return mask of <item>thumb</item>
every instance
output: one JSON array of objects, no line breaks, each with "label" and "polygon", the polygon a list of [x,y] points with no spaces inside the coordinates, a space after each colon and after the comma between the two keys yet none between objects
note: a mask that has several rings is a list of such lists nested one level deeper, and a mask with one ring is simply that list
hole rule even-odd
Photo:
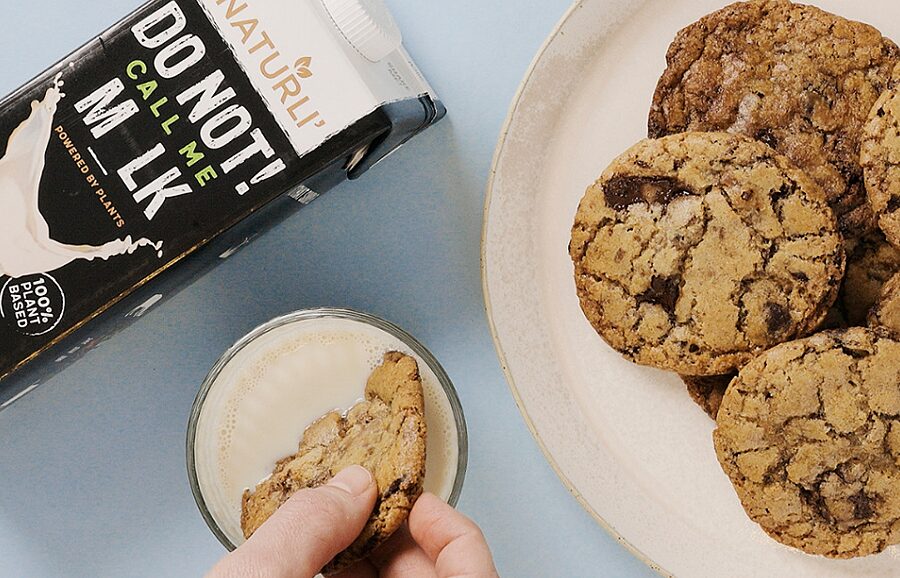
[{"label": "thumb", "polygon": [[210,574],[208,578],[244,577],[275,578],[312,578],[337,554],[351,544],[361,532],[374,507],[377,491],[373,476],[362,466],[350,466],[339,473],[326,485],[313,489],[300,490],[285,502],[253,535],[246,543],[227,556]]}]

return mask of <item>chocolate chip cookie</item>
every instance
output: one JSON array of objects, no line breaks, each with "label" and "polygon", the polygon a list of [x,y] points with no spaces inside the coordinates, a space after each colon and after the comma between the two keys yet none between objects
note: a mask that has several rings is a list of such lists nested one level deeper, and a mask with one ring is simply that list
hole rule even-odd
[{"label": "chocolate chip cookie", "polygon": [[841,287],[838,305],[849,326],[861,326],[866,324],[867,315],[878,299],[884,284],[900,270],[900,250],[889,243],[881,232],[876,230],[848,247],[846,275]]},{"label": "chocolate chip cookie", "polygon": [[859,156],[862,129],[871,108],[890,82],[892,69],[900,57],[898,47],[869,25],[844,19],[811,6],[794,4],[786,0],[757,0],[732,4],[699,20],[679,32],[667,52],[667,66],[658,83],[649,117],[649,137],[656,137],[686,131],[727,131],[746,135],[765,142],[792,160],[823,188],[846,236],[855,237],[874,227],[874,217],[867,202]]},{"label": "chocolate chip cookie", "polygon": [[884,286],[879,300],[871,312],[869,319],[869,325],[873,327],[882,326],[900,337],[900,272],[889,281]]},{"label": "chocolate chip cookie", "polygon": [[581,308],[595,329],[610,345],[631,360],[688,375],[721,375],[732,371],[775,344],[806,334],[819,325],[835,298],[843,270],[842,240],[833,215],[818,185],[768,146],[742,136],[725,133],[686,133],[640,142],[616,159],[586,193],[578,209],[569,246]]},{"label": "chocolate chip cookie", "polygon": [[725,393],[713,437],[718,458],[731,480],[747,514],[774,539],[808,553],[837,558],[847,558],[872,554],[900,541],[900,343],[881,330],[856,328],[821,333],[812,337],[777,346],[743,368]]},{"label": "chocolate chip cookie", "polygon": [[[900,87],[885,91],[871,110],[868,123],[864,127],[860,158],[864,173],[866,187],[870,204],[875,213],[880,228],[895,246],[900,247]],[[895,74],[900,77],[900,66]]]},{"label": "chocolate chip cookie", "polygon": [[357,540],[332,560],[322,572],[327,575],[335,573],[366,556],[395,532],[407,518],[411,507],[422,491],[425,473],[426,429],[424,414],[424,396],[416,362],[413,358],[398,352],[389,352],[369,378],[365,390],[365,400],[357,404],[344,416],[335,411],[319,419],[305,431],[298,453],[278,461],[272,476],[260,483],[252,493],[248,489],[243,496],[241,524],[245,537],[249,537],[283,503],[299,489],[321,486],[343,469],[351,465],[362,465],[372,472],[378,487],[379,494],[374,511]]},{"label": "chocolate chip cookie", "polygon": [[689,394],[695,403],[714,420],[716,419],[723,397],[728,386],[735,374],[730,374],[719,376],[680,376],[687,388]]}]

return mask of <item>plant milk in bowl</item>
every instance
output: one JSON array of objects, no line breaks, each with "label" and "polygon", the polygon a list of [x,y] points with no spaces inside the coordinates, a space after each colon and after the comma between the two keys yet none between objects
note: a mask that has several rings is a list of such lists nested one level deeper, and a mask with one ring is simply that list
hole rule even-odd
[{"label": "plant milk in bowl", "polygon": [[425,490],[455,504],[465,472],[466,450],[465,424],[457,396],[442,368],[424,347],[396,327],[368,315],[342,310],[309,310],[279,318],[255,330],[228,351],[210,373],[195,403],[188,434],[188,466],[195,498],[211,529],[226,547],[233,548],[244,541],[240,525],[241,500],[244,490],[253,488],[272,473],[277,461],[296,452],[304,431],[316,419],[335,409],[343,412],[362,399],[368,377],[388,351],[401,351],[416,358],[424,390],[427,430],[427,448]]}]

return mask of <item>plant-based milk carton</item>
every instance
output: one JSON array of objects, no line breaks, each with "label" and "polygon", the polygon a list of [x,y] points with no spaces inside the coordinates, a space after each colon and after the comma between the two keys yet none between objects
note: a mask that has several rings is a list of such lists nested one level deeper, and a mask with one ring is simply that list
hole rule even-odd
[{"label": "plant-based milk carton", "polygon": [[[230,253],[265,227],[343,180],[356,177],[444,115],[444,109],[403,48],[400,33],[380,0],[153,0],[0,102],[0,410],[35,386],[57,366],[73,358],[189,280],[199,270]],[[216,245],[181,264],[182,260],[209,243]],[[75,331],[110,308],[114,308],[81,332]],[[155,277],[175,264],[174,273]],[[147,283],[148,289],[126,298]]]}]

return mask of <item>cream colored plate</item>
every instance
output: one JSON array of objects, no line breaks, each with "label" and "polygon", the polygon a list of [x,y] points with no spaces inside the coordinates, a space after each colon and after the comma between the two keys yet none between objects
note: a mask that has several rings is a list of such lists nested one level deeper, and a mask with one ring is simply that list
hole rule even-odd
[{"label": "cream colored plate", "polygon": [[[546,455],[568,488],[603,526],[657,570],[682,577],[807,576],[900,576],[900,552],[896,547],[880,555],[853,561],[837,561],[808,556],[776,544],[746,517],[729,482],[716,461],[711,442],[712,421],[691,402],[676,376],[630,364],[607,347],[586,322],[578,306],[567,248],[572,220],[581,194],[615,156],[645,135],[647,112],[668,44],[679,29],[725,3],[709,0],[583,0],[570,10],[535,60],[517,96],[498,145],[486,203],[483,261],[485,296],[497,348],[520,409]],[[900,2],[822,0],[819,7],[877,25],[887,37],[900,38]]]}]

